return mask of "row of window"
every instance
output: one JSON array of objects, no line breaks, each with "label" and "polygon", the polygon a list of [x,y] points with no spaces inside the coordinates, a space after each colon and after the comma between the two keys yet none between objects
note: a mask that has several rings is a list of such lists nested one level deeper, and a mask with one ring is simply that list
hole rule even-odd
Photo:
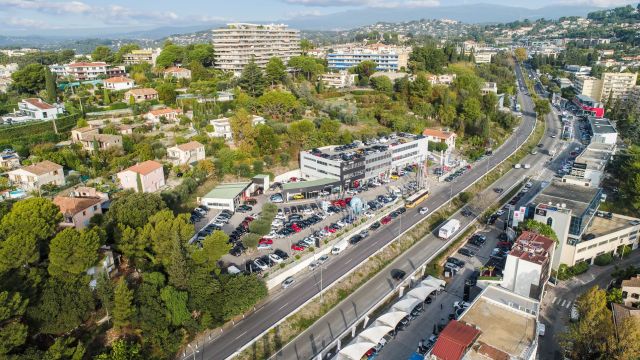
[{"label": "row of window", "polygon": [[400,146],[393,148],[392,152],[394,153],[394,154],[399,152],[408,150],[413,148],[417,148],[418,146],[418,142],[412,142],[405,146]]},{"label": "row of window", "polygon": [[413,151],[415,152],[410,152],[410,153],[399,156],[395,156],[393,159],[393,161],[398,161],[406,158],[411,157],[418,155],[419,152],[417,151]]}]

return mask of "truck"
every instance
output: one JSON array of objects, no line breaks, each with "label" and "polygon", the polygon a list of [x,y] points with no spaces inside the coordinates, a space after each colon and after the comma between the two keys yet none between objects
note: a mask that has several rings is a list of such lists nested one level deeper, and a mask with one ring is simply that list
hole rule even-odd
[{"label": "truck", "polygon": [[331,254],[336,255],[340,254],[343,251],[348,247],[349,243],[347,239],[343,239],[345,240],[342,240],[336,244],[334,246],[331,251]]},{"label": "truck", "polygon": [[459,220],[455,219],[450,219],[452,220],[448,220],[445,224],[440,227],[438,235],[441,238],[446,240],[450,238],[454,233],[458,231],[460,227],[460,223]]}]

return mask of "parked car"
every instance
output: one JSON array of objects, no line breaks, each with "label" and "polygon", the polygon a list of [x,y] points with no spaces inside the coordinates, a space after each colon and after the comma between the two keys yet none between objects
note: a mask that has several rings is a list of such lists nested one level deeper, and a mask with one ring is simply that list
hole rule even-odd
[{"label": "parked car", "polygon": [[454,257],[450,257],[447,259],[447,263],[451,263],[461,268],[465,266],[465,262]]},{"label": "parked car", "polygon": [[472,251],[466,248],[462,248],[458,250],[458,253],[464,256],[471,257],[475,256],[475,252]]}]

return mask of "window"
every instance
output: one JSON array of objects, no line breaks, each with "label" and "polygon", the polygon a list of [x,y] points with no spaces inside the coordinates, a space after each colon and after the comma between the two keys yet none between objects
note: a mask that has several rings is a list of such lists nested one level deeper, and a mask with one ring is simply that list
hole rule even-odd
[{"label": "window", "polygon": [[632,293],[631,296],[631,298],[636,299],[640,299],[640,294],[634,293]]},{"label": "window", "polygon": [[626,299],[628,297],[628,293],[625,291],[623,291],[622,294],[623,299]]},{"label": "window", "polygon": [[548,217],[546,222],[548,226],[552,226],[553,223],[553,219],[550,217]]}]

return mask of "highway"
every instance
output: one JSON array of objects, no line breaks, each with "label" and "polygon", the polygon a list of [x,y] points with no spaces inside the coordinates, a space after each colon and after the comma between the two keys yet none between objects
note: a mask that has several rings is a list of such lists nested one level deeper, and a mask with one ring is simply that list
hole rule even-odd
[{"label": "highway", "polygon": [[[300,278],[294,286],[276,294],[260,305],[259,309],[224,333],[200,346],[198,359],[227,359],[281,319],[293,312],[300,306],[320,291],[320,268],[310,276]],[[312,357],[353,322],[359,314],[368,309],[383,296],[397,285],[391,278],[388,271],[382,271],[312,326],[294,341],[288,344],[274,357],[280,359],[308,359]],[[322,268],[322,282],[325,287],[335,281],[356,265],[366,260],[372,254],[424,217],[417,213],[418,209],[410,209],[406,213],[372,234],[364,242],[349,248],[337,257],[332,257]],[[535,125],[535,115],[532,100],[527,96],[520,96],[523,106],[523,120],[509,139],[488,158],[480,162],[474,164],[473,168],[436,193],[424,202],[424,206],[435,209],[447,202],[451,193],[455,196],[486,172],[488,168],[511,155],[519,144],[523,143]],[[393,262],[389,268],[414,269],[444,245],[443,241],[432,236],[428,236]],[[499,180],[505,184],[500,187],[508,188],[508,183],[515,183],[522,180],[524,172],[518,173],[511,171]],[[544,157],[541,153],[535,157],[530,155],[532,164]],[[472,219],[460,217],[463,226]],[[518,78],[523,77],[518,68],[517,72]],[[491,191],[487,196],[498,196]]]}]

